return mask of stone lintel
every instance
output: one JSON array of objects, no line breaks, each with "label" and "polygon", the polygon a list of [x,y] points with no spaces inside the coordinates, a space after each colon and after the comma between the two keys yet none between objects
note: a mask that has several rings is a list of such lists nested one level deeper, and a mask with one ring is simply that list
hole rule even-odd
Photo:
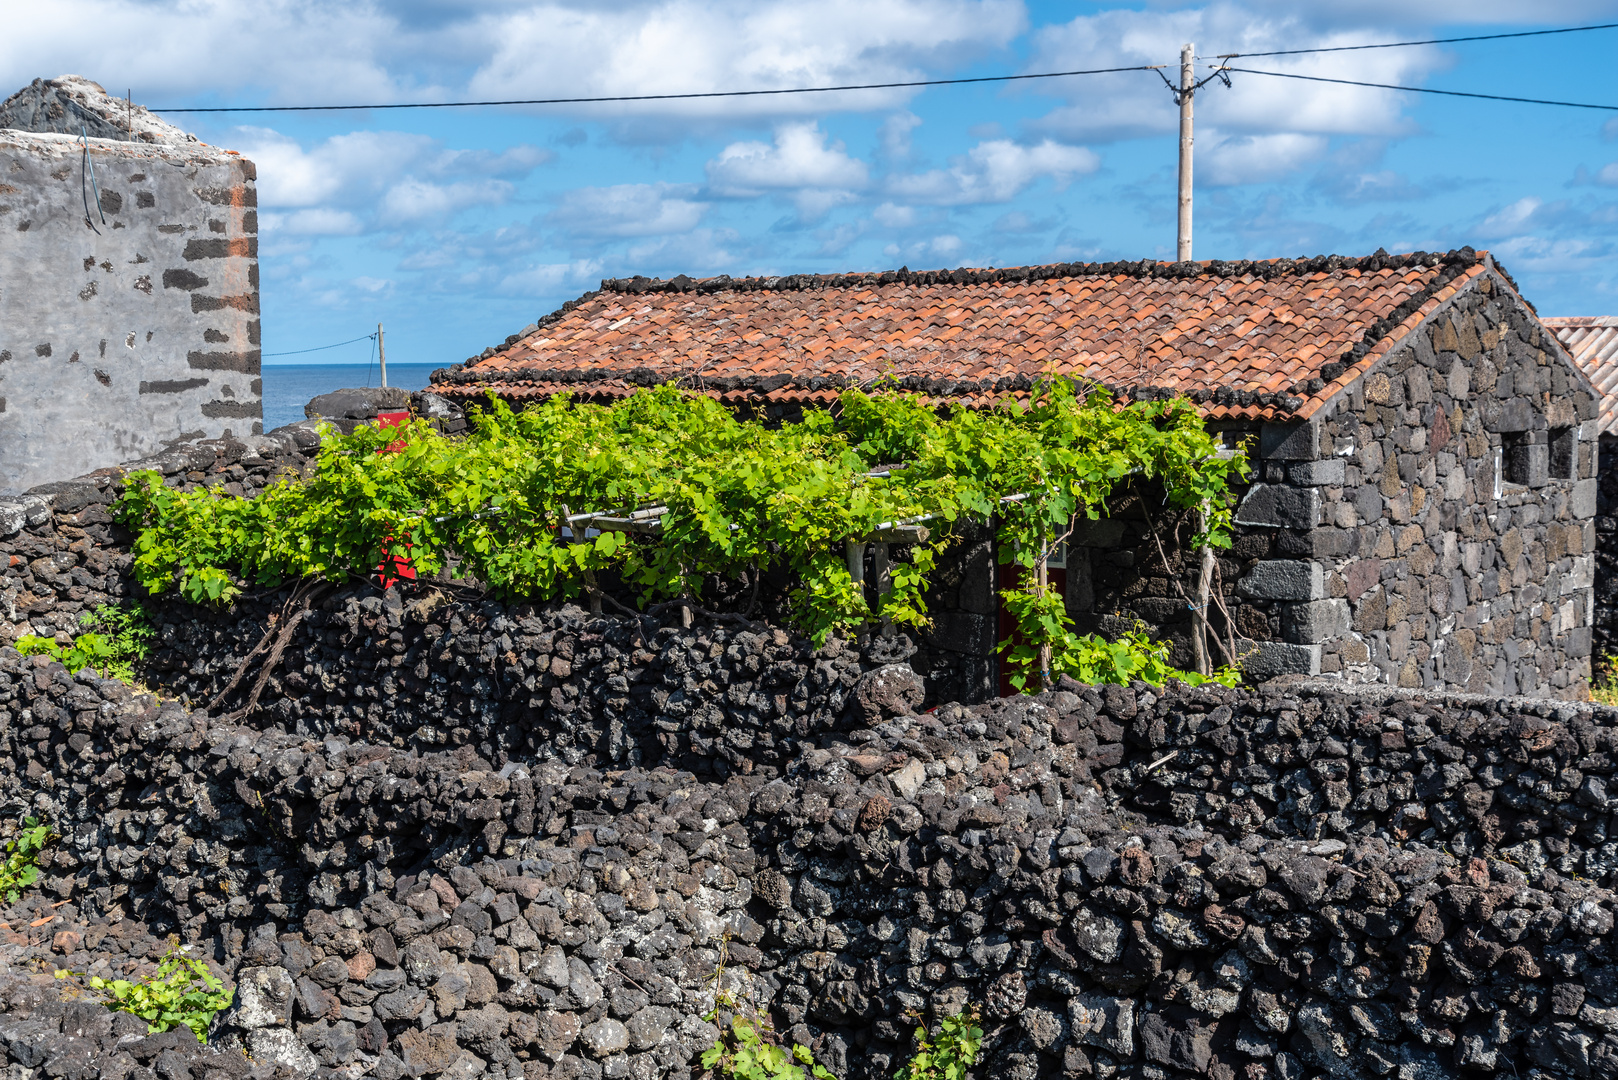
[{"label": "stone lintel", "polygon": [[1307,530],[1318,526],[1321,514],[1321,497],[1317,488],[1303,488],[1259,483],[1253,485],[1238,507],[1235,519],[1239,525],[1271,526]]},{"label": "stone lintel", "polygon": [[1264,423],[1260,432],[1260,458],[1270,460],[1309,461],[1319,458],[1319,424],[1313,420],[1282,423]]}]

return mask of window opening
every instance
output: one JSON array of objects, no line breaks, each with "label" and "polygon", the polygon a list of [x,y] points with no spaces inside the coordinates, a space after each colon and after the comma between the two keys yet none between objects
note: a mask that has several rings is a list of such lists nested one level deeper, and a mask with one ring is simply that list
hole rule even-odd
[{"label": "window opening", "polygon": [[1549,462],[1550,478],[1560,480],[1576,480],[1577,458],[1577,448],[1576,427],[1559,427],[1550,429],[1549,452]]},{"label": "window opening", "polygon": [[1530,478],[1531,442],[1531,432],[1505,432],[1502,437],[1503,470],[1505,483],[1527,487]]}]

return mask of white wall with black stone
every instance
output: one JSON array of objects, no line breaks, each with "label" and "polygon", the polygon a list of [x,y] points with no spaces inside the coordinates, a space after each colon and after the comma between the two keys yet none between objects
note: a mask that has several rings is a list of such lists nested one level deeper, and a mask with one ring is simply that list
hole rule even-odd
[{"label": "white wall with black stone", "polygon": [[91,137],[85,148],[70,134],[0,129],[0,496],[161,451],[181,441],[257,434],[262,430],[255,168],[238,155],[196,142],[135,142]]}]

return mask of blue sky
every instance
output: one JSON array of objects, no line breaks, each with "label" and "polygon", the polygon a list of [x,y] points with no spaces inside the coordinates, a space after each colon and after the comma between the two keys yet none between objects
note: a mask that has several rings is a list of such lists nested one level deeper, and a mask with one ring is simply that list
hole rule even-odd
[{"label": "blue sky", "polygon": [[[611,276],[748,274],[1173,257],[1177,109],[1155,74],[1138,72],[1014,84],[668,104],[323,114],[168,115],[206,141],[241,150],[258,163],[265,351],[301,349],[357,336],[384,321],[390,361],[453,364]],[[933,78],[1176,62],[1181,42],[1193,41],[1202,56],[1618,21],[1618,0],[1478,0],[1466,6],[1422,0],[1327,3],[1040,3],[1006,0],[632,0],[609,6],[568,0],[395,3],[61,0],[15,14],[0,49],[0,87],[72,71],[149,106],[299,104],[653,93]],[[1618,314],[1618,113],[1482,102],[1237,75],[1232,90],[1213,83],[1198,95],[1196,258],[1250,258],[1477,246],[1493,250],[1543,314]],[[1609,79],[1618,30],[1535,39],[1249,60],[1248,67],[1439,88],[1618,104]],[[365,344],[291,360],[365,361]]]}]

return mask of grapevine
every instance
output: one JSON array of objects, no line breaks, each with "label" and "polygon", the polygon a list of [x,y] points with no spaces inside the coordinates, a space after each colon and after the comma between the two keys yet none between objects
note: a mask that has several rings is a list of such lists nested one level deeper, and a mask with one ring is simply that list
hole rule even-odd
[{"label": "grapevine", "polygon": [[[130,475],[117,514],[134,532],[134,575],[153,594],[174,590],[191,602],[228,602],[249,586],[274,586],[310,576],[333,580],[373,573],[386,556],[410,560],[424,577],[449,568],[507,599],[579,596],[610,570],[639,592],[641,602],[700,596],[704,575],[784,569],[798,582],[790,606],[796,626],[816,640],[879,619],[909,627],[928,623],[924,591],[937,555],[969,521],[996,521],[1001,558],[1034,569],[1079,516],[1104,517],[1110,497],[1137,476],[1157,483],[1175,508],[1203,510],[1194,544],[1230,545],[1230,481],[1246,473],[1243,453],[1225,454],[1185,399],[1117,405],[1105,392],[1056,378],[1040,382],[1027,404],[1008,403],[987,410],[945,409],[897,392],[846,390],[834,411],[809,410],[801,422],[775,426],[739,417],[713,398],[662,385],[606,407],[559,396],[517,413],[492,396],[465,437],[445,437],[418,419],[399,429],[357,428],[352,435],[327,434],[311,477],[284,479],[250,500],[211,490],[177,491],[152,471]],[[924,521],[929,534],[892,567],[891,590],[875,598],[848,571],[843,543],[905,521]],[[566,519],[583,511],[630,513],[659,506],[660,529],[573,536]],[[1032,619],[1024,635],[1037,646],[1045,631]]]}]

